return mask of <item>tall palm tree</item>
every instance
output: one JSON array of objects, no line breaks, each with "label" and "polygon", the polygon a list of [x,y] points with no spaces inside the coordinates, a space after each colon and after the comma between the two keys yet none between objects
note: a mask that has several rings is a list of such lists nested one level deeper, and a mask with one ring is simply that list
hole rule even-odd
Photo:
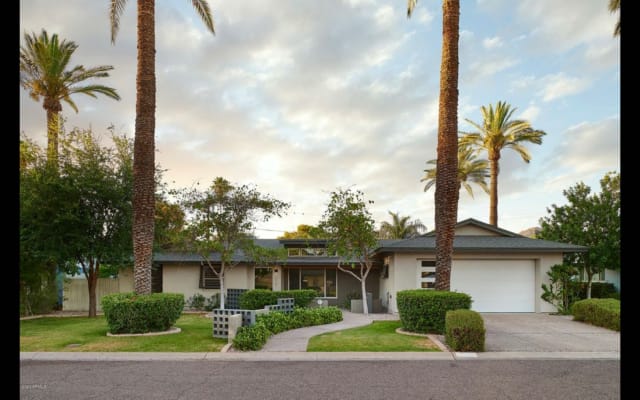
[{"label": "tall palm tree", "polygon": [[[459,193],[457,176],[458,130],[457,110],[458,106],[458,59],[459,25],[460,5],[459,0],[442,0],[443,19],[442,30],[442,44],[440,80],[438,128],[437,157],[437,168],[439,172],[436,178],[435,201],[436,259],[436,274],[435,289],[449,291],[450,287],[450,281],[453,250],[454,231],[457,220],[457,213]],[[408,0],[408,17],[410,17],[418,0]]]},{"label": "tall palm tree", "polygon": [[[609,3],[608,8],[611,14],[617,11],[620,11],[620,8],[621,0],[609,0]],[[620,36],[620,31],[621,27],[620,20],[620,15],[617,22],[615,26],[613,35],[616,36]]]},{"label": "tall palm tree", "polygon": [[379,235],[381,239],[402,239],[415,237],[426,231],[426,226],[418,219],[411,221],[409,216],[400,217],[399,213],[395,213],[388,211],[389,215],[393,218],[391,222],[383,221],[380,226],[380,230]]},{"label": "tall palm tree", "polygon": [[96,98],[96,94],[101,94],[119,101],[120,97],[113,88],[95,84],[84,84],[88,79],[109,77],[108,71],[114,67],[106,65],[85,69],[83,65],[78,65],[71,69],[67,70],[71,57],[78,46],[72,41],[60,40],[57,34],[50,35],[43,29],[39,35],[24,33],[25,45],[20,47],[20,85],[28,91],[31,98],[37,102],[43,99],[43,107],[46,111],[47,123],[47,136],[48,140],[47,153],[48,159],[53,165],[57,165],[58,151],[58,140],[60,125],[59,115],[62,110],[62,101],[66,102],[77,114],[78,108],[70,96],[78,93],[83,94]]},{"label": "tall palm tree", "polygon": [[[138,49],[136,83],[136,113],[134,147],[133,183],[133,218],[134,286],[136,294],[151,294],[151,271],[154,230],[155,188],[154,174],[155,170],[155,144],[154,140],[155,124],[156,92],[155,63],[155,0],[137,0],[137,45]],[[114,44],[120,25],[120,19],[127,1],[123,0],[110,0],[111,40]],[[215,34],[213,21],[208,3],[204,0],[192,0],[193,6],[211,32]]]},{"label": "tall palm tree", "polygon": [[[489,189],[486,180],[489,176],[489,162],[485,159],[478,159],[476,150],[467,145],[459,145],[458,150],[458,192],[462,186],[472,198],[474,197],[473,190],[470,184],[471,182],[481,187],[485,193],[489,194]],[[427,182],[424,188],[425,192],[436,184],[437,168],[437,159],[428,160],[427,163],[435,166],[429,169],[424,169],[425,175],[420,182]]]},{"label": "tall palm tree", "polygon": [[486,150],[490,164],[490,224],[498,226],[498,186],[499,162],[502,150],[506,148],[512,149],[518,153],[526,163],[530,162],[531,156],[523,144],[527,143],[542,144],[542,138],[546,133],[540,130],[534,130],[529,122],[525,120],[511,120],[512,115],[517,109],[504,102],[499,101],[494,108],[490,103],[489,107],[482,106],[483,123],[479,124],[465,118],[467,122],[477,129],[477,132],[462,132],[461,144],[470,146],[478,151]]}]

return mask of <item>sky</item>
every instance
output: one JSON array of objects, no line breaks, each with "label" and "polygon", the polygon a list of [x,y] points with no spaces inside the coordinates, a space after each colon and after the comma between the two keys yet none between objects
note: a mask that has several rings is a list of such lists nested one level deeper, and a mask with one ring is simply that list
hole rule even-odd
[{"label": "sky", "polygon": [[[255,235],[271,239],[302,224],[317,224],[329,200],[329,193],[339,188],[360,189],[372,204],[369,208],[377,224],[390,219],[388,211],[408,215],[434,230],[434,189],[423,192],[426,161],[436,158],[439,80],[442,34],[441,1],[419,1],[413,17],[406,18],[406,0],[209,0],[217,33],[212,36],[188,1],[160,0],[156,1],[156,163],[166,170],[163,180],[173,189],[210,184],[218,175],[236,184],[253,184],[259,191],[292,204],[286,216],[258,223]],[[597,192],[604,173],[620,170],[620,39],[611,36],[618,16],[607,11],[608,0],[461,0],[459,59],[459,131],[471,130],[465,119],[481,123],[481,107],[505,101],[517,109],[513,117],[530,121],[533,128],[547,132],[541,145],[529,144],[532,161],[526,164],[514,151],[504,150],[500,159],[498,225],[515,233],[537,225],[552,204],[565,204],[562,191],[581,181]],[[110,43],[109,1],[66,0],[53,6],[49,0],[20,0],[20,46],[25,33],[46,31],[78,44],[69,66],[113,65],[110,77],[92,81],[115,88],[122,100],[76,95],[77,113],[63,103],[66,130],[77,126],[108,138],[108,127],[114,125],[116,133],[135,136],[136,1],[127,2],[115,44]],[[20,134],[46,145],[46,111],[22,90],[20,96]],[[489,196],[474,186],[475,199],[461,190],[457,220],[472,218],[489,222]]]}]

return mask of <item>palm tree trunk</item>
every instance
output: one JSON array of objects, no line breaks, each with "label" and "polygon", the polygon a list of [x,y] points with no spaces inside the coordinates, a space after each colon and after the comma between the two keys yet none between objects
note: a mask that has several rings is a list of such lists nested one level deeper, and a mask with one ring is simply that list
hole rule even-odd
[{"label": "palm tree trunk", "polygon": [[490,224],[498,227],[498,185],[499,163],[499,154],[497,155],[490,155],[490,217]]},{"label": "palm tree trunk", "polygon": [[457,176],[458,125],[457,120],[458,94],[458,51],[459,29],[459,0],[443,0],[443,36],[440,81],[438,134],[436,176],[435,202],[436,248],[436,279],[435,286],[436,290],[450,290],[450,280],[453,248],[454,230],[457,219],[457,210],[459,194]]},{"label": "palm tree trunk", "polygon": [[155,148],[154,141],[156,97],[155,66],[155,41],[154,0],[138,0],[138,24],[137,28],[138,42],[138,52],[136,84],[137,88],[133,175],[133,227],[132,231],[134,259],[134,289],[137,294],[151,294],[151,273],[154,227],[155,184],[154,178],[155,168]]},{"label": "palm tree trunk", "polygon": [[50,109],[46,109],[47,125],[47,159],[50,164],[56,166],[58,165],[58,138],[60,125],[59,122],[59,113]]}]

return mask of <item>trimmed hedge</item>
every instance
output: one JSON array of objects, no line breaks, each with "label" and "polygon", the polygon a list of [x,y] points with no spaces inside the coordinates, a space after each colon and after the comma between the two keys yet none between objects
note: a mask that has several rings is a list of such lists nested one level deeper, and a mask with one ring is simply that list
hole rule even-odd
[{"label": "trimmed hedge", "polygon": [[132,293],[117,293],[106,295],[101,300],[102,309],[112,334],[158,332],[167,330],[175,323],[182,313],[185,304],[184,295],[179,293],[155,293],[147,295],[139,295]]},{"label": "trimmed hedge", "polygon": [[239,350],[258,350],[262,348],[270,336],[284,331],[309,326],[325,324],[341,321],[343,319],[341,311],[336,307],[325,307],[321,308],[297,308],[292,312],[287,314],[275,311],[264,314],[258,315],[256,319],[256,325],[240,327],[233,341],[233,347]]},{"label": "trimmed hedge", "polygon": [[[591,298],[614,298],[619,299],[620,294],[612,283],[608,282],[592,282],[591,294]],[[577,298],[574,300],[582,300],[587,298],[587,282],[571,282],[572,288],[576,294]]]},{"label": "trimmed hedge", "polygon": [[277,299],[282,298],[294,298],[294,303],[295,307],[308,307],[309,303],[315,298],[316,298],[318,293],[313,289],[307,289],[283,291],[273,291],[265,289],[256,289],[252,290],[249,290],[241,294],[239,300],[240,309],[255,310],[262,309],[267,305],[277,304]]},{"label": "trimmed hedge", "polygon": [[397,302],[400,318],[404,329],[412,332],[427,333],[436,333],[440,334],[444,332],[446,312],[450,310],[465,309],[470,309],[472,300],[468,294],[456,292],[417,289],[413,290],[405,290],[397,292]]},{"label": "trimmed hedge", "polygon": [[586,322],[594,325],[599,326],[617,331],[620,331],[620,301],[615,299],[588,299],[575,302],[572,306],[571,310],[574,317],[574,320]]},{"label": "trimmed hedge", "polygon": [[445,340],[448,346],[456,351],[473,352],[480,352],[484,351],[485,343],[485,337],[486,331],[484,327],[484,322],[480,314],[471,310],[461,309],[447,311],[445,319]]}]

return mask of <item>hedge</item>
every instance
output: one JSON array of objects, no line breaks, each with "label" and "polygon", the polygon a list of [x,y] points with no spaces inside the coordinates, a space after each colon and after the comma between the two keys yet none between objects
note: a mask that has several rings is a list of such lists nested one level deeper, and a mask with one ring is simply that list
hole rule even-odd
[{"label": "hedge", "polygon": [[297,308],[291,313],[286,314],[281,312],[274,311],[267,314],[258,315],[255,324],[251,326],[244,326],[238,329],[236,336],[233,341],[233,347],[239,350],[258,350],[262,348],[270,336],[284,331],[309,326],[325,324],[342,321],[342,312],[336,307],[320,307],[318,308]]},{"label": "hedge", "polygon": [[175,324],[182,312],[185,304],[184,295],[179,293],[156,293],[145,295],[139,295],[132,293],[117,293],[106,295],[101,300],[102,309],[112,334],[129,333],[141,333],[165,331]]},{"label": "hedge", "polygon": [[445,340],[448,346],[456,351],[473,352],[480,352],[484,351],[485,343],[485,337],[486,331],[484,327],[484,322],[480,314],[471,310],[461,309],[447,311],[445,319]]},{"label": "hedge", "polygon": [[[591,293],[591,298],[615,298],[619,299],[619,293],[613,284],[609,282],[592,282]],[[570,282],[574,293],[576,293],[577,298],[574,300],[581,300],[587,298],[587,282]]]},{"label": "hedge", "polygon": [[571,310],[574,317],[574,320],[586,322],[594,325],[599,326],[617,331],[620,331],[620,301],[616,299],[589,299],[577,301],[573,304]]},{"label": "hedge", "polygon": [[461,309],[470,309],[472,300],[468,294],[456,292],[416,289],[414,290],[405,290],[397,292],[397,302],[400,318],[404,329],[412,332],[427,333],[443,333],[445,326],[445,316],[447,311]]},{"label": "hedge", "polygon": [[277,299],[282,298],[294,298],[294,303],[295,307],[307,307],[312,300],[317,297],[318,293],[315,289],[307,289],[283,291],[273,291],[265,289],[255,289],[253,290],[249,290],[241,294],[239,300],[239,305],[240,309],[254,310],[258,309],[262,309],[267,305],[277,304]]}]

